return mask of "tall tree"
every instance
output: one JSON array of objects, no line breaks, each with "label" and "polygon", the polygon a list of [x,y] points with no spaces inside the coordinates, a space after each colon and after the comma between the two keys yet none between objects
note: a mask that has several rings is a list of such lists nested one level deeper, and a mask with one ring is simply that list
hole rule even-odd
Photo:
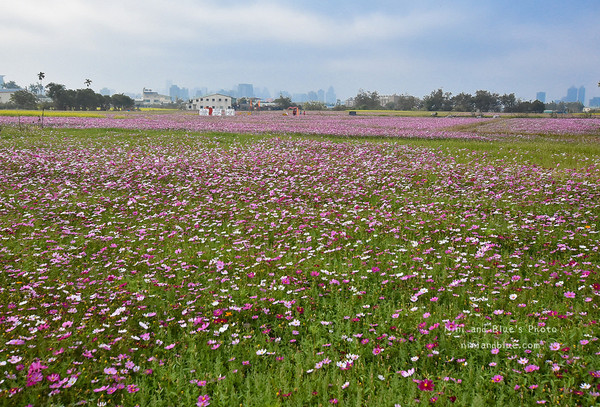
[{"label": "tall tree", "polygon": [[3,83],[2,87],[6,89],[20,89],[22,88],[13,81],[10,81],[8,82]]},{"label": "tall tree", "polygon": [[423,100],[426,110],[431,111],[448,111],[452,110],[452,101],[450,92],[445,92],[445,94],[441,88],[431,92],[430,95],[424,97]]},{"label": "tall tree", "polygon": [[40,85],[38,89],[39,89],[39,93],[42,94],[43,92],[44,87],[42,82],[45,77],[45,73],[43,72],[39,72],[38,75],[39,85]]},{"label": "tall tree", "polygon": [[92,82],[92,80],[88,79],[87,78],[84,82],[87,87],[89,88]]},{"label": "tall tree", "polygon": [[358,109],[377,109],[381,107],[379,100],[379,95],[377,91],[371,91],[373,92],[365,91],[360,88],[358,93],[354,99],[355,103],[355,107]]},{"label": "tall tree", "polygon": [[10,100],[20,109],[37,109],[37,99],[34,94],[26,90],[18,90],[12,94]]},{"label": "tall tree", "polygon": [[510,93],[512,94],[506,94],[502,95],[499,99],[503,109],[503,111],[508,112],[513,112],[518,103],[514,93]]},{"label": "tall tree", "polygon": [[281,93],[279,97],[273,101],[276,103],[279,109],[283,109],[284,110],[292,106],[292,102],[290,98],[288,97],[284,97]]},{"label": "tall tree", "polygon": [[474,109],[474,103],[473,96],[470,94],[462,92],[452,98],[453,110],[461,112],[472,112]]},{"label": "tall tree", "polygon": [[491,93],[485,90],[477,90],[474,98],[475,108],[482,112],[495,112],[499,111],[500,107],[500,101],[498,93]]},{"label": "tall tree", "polygon": [[418,98],[413,96],[407,95],[400,95],[394,107],[399,110],[415,110],[421,108],[422,101]]},{"label": "tall tree", "polygon": [[111,102],[114,108],[118,110],[125,109],[130,109],[134,107],[135,105],[135,100],[130,97],[123,94],[116,94],[111,96]]},{"label": "tall tree", "polygon": [[66,89],[64,85],[52,82],[46,85],[46,87],[48,96],[53,100],[54,106],[57,110],[64,110],[70,107],[69,102],[69,96]]}]

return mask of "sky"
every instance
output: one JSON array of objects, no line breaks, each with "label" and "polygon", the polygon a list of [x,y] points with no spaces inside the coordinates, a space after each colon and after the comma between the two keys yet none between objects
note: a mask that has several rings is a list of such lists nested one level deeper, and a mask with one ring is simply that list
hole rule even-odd
[{"label": "sky", "polygon": [[105,87],[117,92],[141,93],[142,87],[165,91],[167,81],[188,88],[205,87],[209,90],[234,89],[240,83],[251,83],[256,88],[266,88],[276,97],[281,90],[299,94],[333,87],[340,100],[355,96],[361,89],[386,94],[406,94],[422,97],[439,88],[454,94],[486,90],[500,94],[511,93],[524,100],[534,100],[538,91],[546,91],[547,101],[563,98],[570,86],[586,87],[586,104],[591,97],[600,96],[600,0],[501,0],[464,1],[460,0],[330,1],[218,0],[19,0],[0,2],[0,74],[22,86],[38,82],[38,72],[45,72],[44,84],[55,82],[73,89],[84,88],[86,78],[92,81],[91,88],[97,91]]}]

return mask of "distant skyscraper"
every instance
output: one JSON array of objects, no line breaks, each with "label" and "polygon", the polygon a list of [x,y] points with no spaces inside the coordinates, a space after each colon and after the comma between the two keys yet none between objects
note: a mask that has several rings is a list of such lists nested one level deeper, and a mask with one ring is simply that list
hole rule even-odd
[{"label": "distant skyscraper", "polygon": [[577,101],[581,103],[581,104],[585,104],[585,90],[584,86],[581,86],[578,90],[577,97]]},{"label": "distant skyscraper", "polygon": [[237,97],[241,98],[244,97],[248,98],[249,97],[254,97],[254,93],[253,86],[252,84],[238,84],[238,93]]},{"label": "distant skyscraper", "polygon": [[0,88],[4,83],[4,76],[6,75],[0,75]]},{"label": "distant skyscraper", "polygon": [[543,103],[545,103],[546,97],[546,92],[537,92],[536,95],[536,100],[538,100]]},{"label": "distant skyscraper", "polygon": [[188,100],[189,98],[189,90],[186,88],[180,88],[179,86],[175,85],[171,85],[169,89],[169,95],[173,101],[180,100]]},{"label": "distant skyscraper", "polygon": [[577,102],[578,90],[574,85],[567,90],[567,96],[562,100],[565,102]]},{"label": "distant skyscraper", "polygon": [[322,103],[326,102],[325,101],[325,91],[323,89],[319,89],[317,92],[318,97],[318,101]]},{"label": "distant skyscraper", "polygon": [[325,100],[326,104],[331,105],[335,105],[337,101],[336,95],[333,87],[331,86],[330,86],[327,91],[325,96]]}]

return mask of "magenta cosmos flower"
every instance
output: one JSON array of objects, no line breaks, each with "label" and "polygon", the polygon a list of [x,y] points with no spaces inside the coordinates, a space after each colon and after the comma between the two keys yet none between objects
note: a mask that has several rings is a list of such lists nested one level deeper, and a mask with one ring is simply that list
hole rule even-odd
[{"label": "magenta cosmos flower", "polygon": [[430,380],[426,379],[421,381],[420,381],[418,385],[418,389],[422,391],[433,391],[435,386],[434,383]]},{"label": "magenta cosmos flower", "polygon": [[198,400],[196,404],[199,407],[204,407],[210,405],[210,397],[207,395],[203,395],[198,397]]}]

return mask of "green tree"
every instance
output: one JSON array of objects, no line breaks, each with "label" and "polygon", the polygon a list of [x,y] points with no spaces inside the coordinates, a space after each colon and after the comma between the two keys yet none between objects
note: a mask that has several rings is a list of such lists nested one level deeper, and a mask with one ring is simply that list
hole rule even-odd
[{"label": "green tree", "polygon": [[123,94],[116,94],[111,96],[111,98],[112,104],[115,109],[120,110],[132,109],[135,105],[135,100],[130,97]]},{"label": "green tree", "polygon": [[100,109],[106,111],[110,110],[110,109],[112,105],[112,97],[108,95],[98,95],[99,97],[99,101]]},{"label": "green tree", "polygon": [[43,72],[39,72],[38,75],[39,85],[38,89],[40,94],[43,94],[44,88],[42,82],[45,77],[45,73]]},{"label": "green tree", "polygon": [[76,92],[76,110],[96,110],[100,104],[95,92],[91,89],[87,88],[85,89],[78,89]]},{"label": "green tree", "polygon": [[22,88],[13,81],[9,81],[2,84],[2,87],[6,89],[20,89]]},{"label": "green tree", "polygon": [[87,78],[84,82],[87,88],[89,88],[92,82],[92,80],[88,79]]},{"label": "green tree", "polygon": [[400,95],[398,100],[395,105],[395,108],[399,110],[417,110],[422,106],[422,101],[418,98],[413,96],[407,95]]},{"label": "green tree", "polygon": [[37,94],[41,94],[41,92],[43,88],[40,87],[43,86],[39,83],[33,83],[29,85],[28,84],[27,89],[32,93]]},{"label": "green tree", "polygon": [[502,106],[503,111],[508,112],[513,112],[518,103],[514,93],[510,93],[512,94],[506,94],[502,95],[499,99]]},{"label": "green tree", "polygon": [[452,104],[451,93],[449,92],[444,93],[441,88],[431,92],[430,95],[424,97],[423,101],[425,109],[429,111],[451,111],[453,106]]},{"label": "green tree", "polygon": [[364,110],[381,108],[378,92],[376,91],[368,92],[370,91],[364,91],[363,89],[359,89],[359,91],[355,98],[354,97],[355,108]]},{"label": "green tree", "polygon": [[307,102],[304,102],[302,106],[303,110],[311,111],[315,111],[326,110],[326,106],[323,102],[315,101],[311,101]]},{"label": "green tree", "polygon": [[474,102],[475,108],[482,112],[498,112],[500,109],[500,102],[499,95],[495,93],[491,93],[485,90],[477,90],[474,98]]},{"label": "green tree", "polygon": [[284,97],[284,96],[280,94],[279,98],[275,99],[274,102],[277,105],[278,109],[282,109],[284,110],[292,106],[292,102],[290,98],[288,97]]},{"label": "green tree", "polygon": [[453,110],[461,112],[472,112],[474,109],[474,100],[472,95],[464,92],[456,95],[452,98]]},{"label": "green tree", "polygon": [[45,86],[47,90],[47,95],[53,100],[54,106],[57,110],[66,110],[69,105],[69,100],[67,90],[64,85],[52,82]]},{"label": "green tree", "polygon": [[532,102],[532,109],[531,107],[532,112],[539,113],[543,113],[545,109],[545,104],[539,100],[534,100],[536,101]]},{"label": "green tree", "polygon": [[22,109],[37,109],[37,100],[36,96],[32,93],[26,90],[18,90],[12,94],[10,100],[15,104],[17,108]]}]

